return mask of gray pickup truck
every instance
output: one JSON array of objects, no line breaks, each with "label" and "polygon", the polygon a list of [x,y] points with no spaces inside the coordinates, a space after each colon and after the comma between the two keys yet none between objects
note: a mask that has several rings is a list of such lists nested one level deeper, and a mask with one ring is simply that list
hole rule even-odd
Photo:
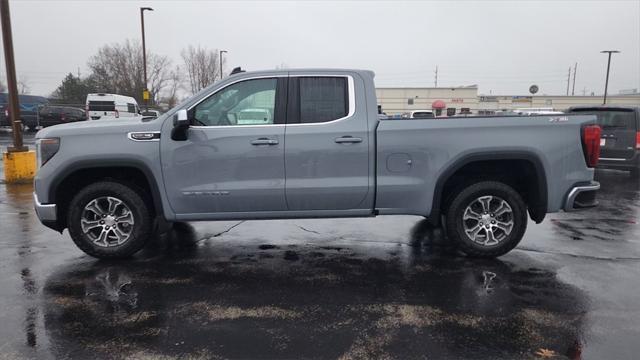
[{"label": "gray pickup truck", "polygon": [[525,231],[529,217],[538,224],[547,213],[595,206],[599,184],[593,181],[594,169],[599,157],[600,131],[594,115],[580,115],[379,120],[373,71],[327,69],[253,72],[236,74],[205,89],[158,118],[83,122],[49,127],[37,133],[37,152],[40,166],[35,179],[34,207],[43,224],[58,231],[68,228],[72,240],[87,254],[100,258],[123,258],[138,252],[164,224],[179,221],[351,217],[404,214],[427,217],[434,226],[443,225],[450,240],[469,256],[496,257],[516,247]]}]

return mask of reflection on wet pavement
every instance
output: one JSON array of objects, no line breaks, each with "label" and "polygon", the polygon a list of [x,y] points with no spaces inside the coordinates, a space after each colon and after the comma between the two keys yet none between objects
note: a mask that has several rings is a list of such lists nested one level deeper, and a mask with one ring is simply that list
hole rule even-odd
[{"label": "reflection on wet pavement", "polygon": [[180,223],[130,261],[99,261],[83,255],[66,236],[47,230],[38,223],[31,205],[31,186],[0,186],[0,358],[253,358],[411,359],[416,358],[538,358],[542,348],[561,358],[592,358],[633,359],[640,350],[640,312],[635,289],[640,285],[640,247],[639,243],[640,184],[620,172],[597,173],[603,185],[599,208],[583,212],[551,214],[542,225],[531,224],[523,243],[511,253],[497,260],[477,260],[458,256],[448,245],[440,230],[415,217],[382,217],[374,219],[353,219]]}]

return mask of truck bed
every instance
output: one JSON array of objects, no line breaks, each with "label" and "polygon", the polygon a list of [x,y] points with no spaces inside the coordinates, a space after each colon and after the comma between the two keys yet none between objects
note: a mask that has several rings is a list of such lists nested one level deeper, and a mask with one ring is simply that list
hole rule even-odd
[{"label": "truck bed", "polygon": [[542,115],[535,116],[464,117],[425,119],[396,119],[380,120],[377,129],[377,184],[376,207],[380,214],[394,213],[401,208],[401,212],[419,215],[431,215],[432,204],[440,191],[438,182],[469,162],[483,160],[492,161],[517,157],[527,159],[544,174],[546,181],[546,211],[551,212],[558,211],[562,206],[566,194],[562,193],[576,183],[577,179],[590,178],[594,170],[586,168],[583,151],[580,140],[582,125],[595,122],[595,117],[582,115]]}]

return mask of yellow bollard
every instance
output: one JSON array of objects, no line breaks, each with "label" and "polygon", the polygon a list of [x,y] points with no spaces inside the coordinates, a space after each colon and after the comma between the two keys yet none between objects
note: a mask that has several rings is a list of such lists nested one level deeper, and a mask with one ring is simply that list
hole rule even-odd
[{"label": "yellow bollard", "polygon": [[36,169],[36,155],[35,151],[28,151],[24,152],[3,152],[4,172],[6,183],[28,183],[32,181],[35,175]]}]

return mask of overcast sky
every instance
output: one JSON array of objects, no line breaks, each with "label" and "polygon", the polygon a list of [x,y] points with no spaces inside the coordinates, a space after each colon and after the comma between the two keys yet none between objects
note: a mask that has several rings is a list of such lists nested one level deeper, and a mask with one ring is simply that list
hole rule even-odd
[{"label": "overcast sky", "polygon": [[[268,69],[285,64],[289,67],[341,67],[370,69],[375,71],[377,86],[433,86],[435,66],[439,68],[438,86],[478,85],[482,94],[526,94],[531,83],[539,85],[541,94],[565,94],[568,68],[578,61],[576,94],[603,93],[607,57],[600,50],[616,49],[622,52],[613,56],[609,91],[614,94],[623,89],[640,88],[640,1],[439,1],[383,2],[231,1],[21,1],[11,0],[14,43],[18,77],[27,80],[32,94],[49,95],[67,72],[87,74],[86,61],[102,45],[140,38],[139,6],[152,6],[156,11],[146,13],[147,51],[169,56],[177,64],[181,62],[180,50],[189,44],[227,50],[228,67],[241,66],[249,70]],[[4,59],[2,55],[2,74],[4,78]]]}]

